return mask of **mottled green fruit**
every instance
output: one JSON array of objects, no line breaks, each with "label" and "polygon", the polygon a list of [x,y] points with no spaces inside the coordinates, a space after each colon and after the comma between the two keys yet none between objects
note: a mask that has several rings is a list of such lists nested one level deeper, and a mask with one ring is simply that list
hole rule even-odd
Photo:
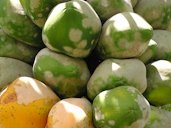
[{"label": "mottled green fruit", "polygon": [[45,49],[40,50],[35,59],[33,66],[33,73],[35,78],[43,82],[47,85],[49,86],[62,98],[72,97],[83,96],[86,90],[86,85],[90,75],[88,68],[84,60],[69,57],[65,55],[56,53],[51,51],[47,48],[43,48]]},{"label": "mottled green fruit", "polygon": [[150,106],[148,102],[144,97],[136,88],[129,86],[121,86],[116,88],[109,90],[104,91],[97,95],[93,102],[93,117],[94,125],[98,128],[143,128],[146,123],[148,119],[150,110]]},{"label": "mottled green fruit", "polygon": [[43,28],[43,27],[48,16],[53,7],[57,5],[58,3],[68,1],[70,0],[20,0],[21,3],[23,8],[24,8],[24,10],[34,23],[41,28]]},{"label": "mottled green fruit", "polygon": [[43,30],[42,37],[45,44],[49,49],[74,57],[78,57],[80,58],[87,57],[95,47],[97,41],[96,41],[100,33],[101,29],[101,22],[98,16],[91,6],[85,1],[81,0],[72,0],[72,1],[61,3],[54,7],[47,20],[43,28]]},{"label": "mottled green fruit", "polygon": [[22,42],[32,46],[39,47],[43,47],[43,43],[41,37],[41,29],[40,29],[34,24],[33,23],[26,15],[21,5],[19,0],[0,0],[0,23],[2,28],[4,32],[18,40],[22,41]]},{"label": "mottled green fruit", "polygon": [[171,103],[171,62],[169,61],[163,60],[159,60],[147,65],[147,88],[144,94],[144,95],[151,104],[154,105],[158,106],[167,104]]},{"label": "mottled green fruit", "polygon": [[0,56],[3,57],[8,57],[18,59],[25,62],[30,63],[32,63],[33,62],[35,57],[39,50],[40,49],[35,48],[21,42],[16,40],[13,38],[9,36],[0,29]]},{"label": "mottled green fruit", "polygon": [[147,22],[151,24],[151,26],[155,29],[165,29],[171,31],[171,0],[139,0],[139,1],[136,6],[135,5],[134,11],[146,19]]},{"label": "mottled green fruit", "polygon": [[168,104],[164,105],[159,107],[159,108],[169,111],[171,111],[171,104]]},{"label": "mottled green fruit", "polygon": [[135,6],[138,2],[138,0],[131,0],[131,3],[134,8]]},{"label": "mottled green fruit", "polygon": [[132,1],[133,3],[136,1],[131,0],[133,1],[127,0],[87,0],[87,2],[89,2],[95,10],[103,22],[104,21],[108,19],[114,15],[121,12],[125,12],[130,11],[128,12],[133,12]]},{"label": "mottled green fruit", "polygon": [[157,107],[151,106],[151,110],[149,118],[144,128],[171,128],[171,111],[167,110]]},{"label": "mottled green fruit", "polygon": [[[155,60],[157,53],[158,46],[157,42],[155,42],[152,38],[149,42],[148,47],[142,55],[138,57],[140,60],[146,64],[147,64]],[[160,52],[159,50],[158,52]]]},{"label": "mottled green fruit", "polygon": [[34,76],[32,74],[32,66],[19,60],[11,58],[5,57],[0,57],[0,91],[13,81],[19,77],[22,76],[26,76],[30,77]]},{"label": "mottled green fruit", "polygon": [[157,55],[155,56],[155,60],[159,60],[162,59],[167,60],[171,60],[171,32],[166,30],[154,30],[152,39],[157,43]]},{"label": "mottled green fruit", "polygon": [[127,12],[122,12],[124,13],[120,13],[113,16],[105,22],[102,29],[102,33],[100,37],[100,39],[97,45],[97,51],[102,59],[111,58],[111,57],[116,58],[128,58],[140,56],[147,48],[149,42],[152,37],[153,33],[153,29],[152,28],[142,17],[135,13]]},{"label": "mottled green fruit", "polygon": [[146,68],[145,66],[140,60],[136,59],[125,59],[121,60],[117,59],[107,59],[104,61],[97,67],[92,75],[89,80],[87,86],[87,91],[88,97],[92,100],[102,91],[114,88],[118,86],[132,86],[136,87],[142,94],[145,90],[147,85],[146,74]]}]

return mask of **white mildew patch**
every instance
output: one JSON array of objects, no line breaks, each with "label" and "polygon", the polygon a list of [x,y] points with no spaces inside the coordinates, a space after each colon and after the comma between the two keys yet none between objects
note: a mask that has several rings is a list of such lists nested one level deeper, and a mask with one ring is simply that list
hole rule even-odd
[{"label": "white mildew patch", "polygon": [[42,18],[39,18],[37,19],[33,21],[40,26],[43,26],[45,24],[45,20],[42,16]]},{"label": "white mildew patch", "polygon": [[94,110],[95,114],[95,118],[97,121],[101,120],[105,120],[103,119],[105,118],[103,114],[100,110],[99,108],[95,107]]},{"label": "white mildew patch", "polygon": [[44,14],[40,13],[37,15],[39,18],[43,17],[43,15]]},{"label": "white mildew patch", "polygon": [[136,93],[136,89],[135,89],[132,87],[128,87],[127,90],[132,93]]},{"label": "white mildew patch", "polygon": [[98,22],[92,20],[92,17],[86,17],[88,18],[84,18],[82,21],[82,26],[85,28],[92,28],[93,32],[95,33],[99,31],[100,31],[100,27],[98,26]]},{"label": "white mildew patch", "polygon": [[84,18],[82,21],[82,25],[84,28],[88,28],[91,27],[91,19],[87,18]]},{"label": "white mildew patch", "polygon": [[82,40],[82,42],[81,40],[77,46],[77,48],[81,48],[84,49],[87,45],[87,41],[86,40]]},{"label": "white mildew patch", "polygon": [[30,6],[32,10],[36,9],[40,7],[40,2],[41,4],[40,0],[31,0],[30,2]]},{"label": "white mildew patch", "polygon": [[15,91],[17,96],[17,100],[18,104],[22,104],[26,105],[40,99],[48,98],[52,98],[52,99],[56,98],[56,96],[46,85],[31,78],[25,77],[20,77],[16,83],[16,86],[14,86]]},{"label": "white mildew patch", "polygon": [[101,6],[104,7],[108,7],[109,5],[108,0],[101,0]]},{"label": "white mildew patch", "polygon": [[63,49],[67,52],[71,53],[73,50],[74,49],[68,46],[64,46]]},{"label": "white mildew patch", "polygon": [[50,10],[49,7],[44,8],[47,10],[45,11],[49,11]]},{"label": "white mildew patch", "polygon": [[137,102],[142,112],[144,120],[146,116],[147,118],[148,116],[146,115],[148,115],[150,110],[150,106],[148,102],[145,98],[140,95],[138,95],[137,98],[136,102]]},{"label": "white mildew patch", "polygon": [[72,28],[69,32],[69,39],[74,42],[77,42],[81,40],[82,35],[82,31],[81,30]]},{"label": "white mildew patch", "polygon": [[134,122],[129,126],[123,127],[126,128],[144,128],[145,123],[143,119],[138,119],[140,120],[137,120]]},{"label": "white mildew patch", "polygon": [[91,49],[74,49],[72,54],[76,57],[83,56],[85,56],[89,54],[90,50]]},{"label": "white mildew patch", "polygon": [[44,80],[48,82],[50,81],[51,84],[54,85],[56,84],[56,81],[54,76],[52,72],[50,71],[45,71],[44,74]]},{"label": "white mildew patch", "polygon": [[113,120],[109,120],[108,123],[110,126],[114,126],[115,125],[115,121]]},{"label": "white mildew patch", "polygon": [[91,28],[92,28],[94,32],[98,32],[101,28],[101,22],[98,16],[94,10],[91,6],[91,4],[90,6],[87,2],[83,1],[75,1],[79,4],[79,8],[81,9],[79,9],[82,13],[86,15],[87,17],[84,22],[84,18],[82,22],[84,28],[87,28],[87,26],[91,26]]}]

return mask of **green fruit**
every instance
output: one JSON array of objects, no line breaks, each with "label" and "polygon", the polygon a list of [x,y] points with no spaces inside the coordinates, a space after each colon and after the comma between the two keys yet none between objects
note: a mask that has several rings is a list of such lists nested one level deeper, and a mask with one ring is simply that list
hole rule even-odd
[{"label": "green fruit", "polygon": [[139,2],[138,3],[134,9],[134,11],[146,19],[147,22],[155,29],[165,29],[171,31],[171,10],[170,12],[171,8],[171,0],[139,0]]},{"label": "green fruit", "polygon": [[97,51],[102,59],[111,58],[126,58],[137,57],[139,56],[147,49],[148,45],[149,42],[152,37],[153,33],[153,29],[152,28],[142,17],[135,13],[128,12],[124,12],[115,15],[107,20],[104,24],[102,29],[102,33],[99,40],[97,47]]},{"label": "green fruit", "polygon": [[128,12],[133,12],[133,9],[131,4],[133,3],[130,3],[134,1],[122,0],[87,0],[87,2],[89,2],[95,10],[103,22],[104,21],[108,19],[114,15],[121,12],[125,12],[130,11]]},{"label": "green fruit", "polygon": [[32,74],[32,66],[31,66],[28,64],[16,59],[4,57],[0,57],[0,91],[13,81],[19,77],[22,76],[26,76],[30,77],[34,76]]},{"label": "green fruit", "polygon": [[171,60],[171,42],[170,44],[171,38],[171,32],[166,30],[154,30],[154,33],[152,38],[157,44],[157,53],[155,57],[156,60],[164,59],[165,60]]},{"label": "green fruit", "polygon": [[38,49],[34,47],[32,47],[21,42],[16,40],[13,38],[9,36],[0,29],[0,56],[3,57],[8,57],[18,59],[25,62],[30,63],[32,63],[34,61],[34,57],[35,57],[39,50],[40,49]]},{"label": "green fruit", "polygon": [[20,0],[21,3],[24,9],[27,14],[35,24],[41,28],[43,28],[45,21],[46,21],[49,14],[53,7],[57,4],[61,2],[67,1],[69,0]]},{"label": "green fruit", "polygon": [[94,48],[96,44],[96,41],[100,33],[101,29],[101,22],[98,16],[91,6],[85,1],[79,0],[72,0],[72,1],[61,3],[54,7],[54,8],[50,14],[43,28],[43,30],[42,37],[45,44],[48,48],[54,51],[58,52],[74,57],[81,57],[79,58],[87,57],[91,52]]},{"label": "green fruit", "polygon": [[138,57],[140,60],[146,64],[150,63],[150,62],[154,61],[157,55],[157,52],[161,52],[159,51],[158,50],[158,46],[157,42],[155,42],[152,38],[149,42],[148,47],[142,55]]},{"label": "green fruit", "polygon": [[19,0],[0,0],[0,6],[1,4],[0,11],[0,25],[4,32],[18,40],[29,45],[37,47],[43,47],[43,43],[41,39],[41,30],[35,25],[32,22],[26,15],[21,5]]},{"label": "green fruit", "polygon": [[170,120],[171,118],[171,111],[169,110],[164,109],[162,108],[151,106],[151,110],[150,115],[148,121],[145,126],[144,128],[171,128],[171,124]]},{"label": "green fruit", "polygon": [[154,105],[158,106],[167,104],[171,103],[171,62],[164,60],[159,60],[147,65],[147,88],[144,94],[148,101],[153,105]]},{"label": "green fruit", "polygon": [[143,128],[146,123],[148,119],[150,110],[150,106],[146,99],[143,96],[136,88],[129,86],[121,86],[116,88],[109,90],[104,91],[97,95],[93,102],[93,113],[94,125],[98,128]]},{"label": "green fruit", "polygon": [[40,51],[36,56],[33,66],[33,73],[35,78],[43,82],[47,85],[51,87],[61,98],[83,96],[86,90],[86,85],[90,75],[88,68],[84,60],[69,57],[65,55],[56,53],[51,51],[47,48],[45,48],[41,50]]},{"label": "green fruit", "polygon": [[131,3],[134,8],[135,6],[138,2],[138,0],[131,0]]},{"label": "green fruit", "polygon": [[144,92],[147,86],[146,74],[146,70],[145,66],[140,60],[136,59],[126,59],[122,60],[116,59],[107,59],[104,61],[97,67],[92,75],[89,80],[87,86],[87,91],[88,97],[92,100],[94,99],[96,95],[105,90],[111,89],[116,87],[119,86],[126,86],[126,85],[135,87],[142,93]]}]

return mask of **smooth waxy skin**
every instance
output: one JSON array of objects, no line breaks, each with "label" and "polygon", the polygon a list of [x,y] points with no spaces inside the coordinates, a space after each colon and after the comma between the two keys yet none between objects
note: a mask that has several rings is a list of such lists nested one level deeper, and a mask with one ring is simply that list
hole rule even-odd
[{"label": "smooth waxy skin", "polygon": [[86,85],[90,75],[88,68],[84,60],[69,57],[62,54],[59,54],[51,51],[47,48],[44,48],[38,53],[35,59],[33,67],[33,73],[35,78],[41,81],[42,81],[51,87],[57,94],[63,98],[70,97],[83,96],[86,90]]},{"label": "smooth waxy skin", "polygon": [[107,20],[109,18],[118,13],[127,11],[132,12],[133,12],[133,10],[132,5],[130,0],[87,0],[92,6],[95,10],[101,19],[103,21]]},{"label": "smooth waxy skin", "polygon": [[163,60],[159,60],[147,65],[147,88],[144,94],[147,99],[152,105],[159,106],[171,103],[171,70],[171,62],[169,61]]},{"label": "smooth waxy skin", "polygon": [[32,63],[34,61],[34,57],[35,57],[39,50],[38,48],[32,47],[21,42],[16,40],[13,38],[9,36],[0,29],[0,56],[3,57],[9,57],[21,60],[22,61],[29,63]]},{"label": "smooth waxy skin", "polygon": [[100,33],[101,29],[101,22],[98,16],[91,6],[85,1],[81,0],[71,0],[73,1],[66,2],[56,5],[50,14],[43,28],[42,38],[46,46],[50,49],[70,56],[75,57],[83,58],[88,56],[94,48],[96,44],[97,41],[96,41]]},{"label": "smooth waxy skin", "polygon": [[32,66],[26,63],[19,60],[6,57],[0,57],[0,91],[14,80],[21,76],[25,76],[32,77],[33,75],[32,70]]},{"label": "smooth waxy skin", "polygon": [[156,29],[162,29],[171,31],[171,11],[170,13],[171,9],[171,0],[140,0],[134,9],[134,11],[146,19],[148,23],[150,23],[153,28]]},{"label": "smooth waxy skin", "polygon": [[92,106],[90,102],[85,98],[68,98],[60,101],[54,105],[49,113],[47,123],[46,128],[95,128],[93,127],[92,118]]},{"label": "smooth waxy skin", "polygon": [[39,47],[43,47],[43,43],[41,37],[41,30],[34,24],[33,23],[26,15],[19,1],[20,0],[1,0],[0,3],[1,6],[0,11],[0,23],[2,28],[4,32],[13,37],[17,39],[18,40],[22,41],[22,42],[32,46]]},{"label": "smooth waxy skin", "polygon": [[87,86],[87,91],[88,97],[92,100],[102,91],[114,88],[118,86],[123,86],[127,85],[136,87],[142,94],[145,90],[147,86],[146,74],[146,70],[145,66],[140,60],[136,59],[127,59],[123,60],[115,59],[107,59],[104,61],[97,67],[92,75],[89,80]]},{"label": "smooth waxy skin", "polygon": [[51,108],[59,99],[57,95],[43,83],[34,79],[30,77],[20,77],[14,81],[5,89],[0,93],[0,127],[3,128],[45,128],[46,122],[48,115],[49,112]]},{"label": "smooth waxy skin", "polygon": [[94,125],[98,128],[143,128],[146,123],[148,119],[150,110],[150,106],[148,102],[143,96],[136,88],[129,86],[121,86],[113,89],[104,91],[97,95],[93,102],[93,113]]},{"label": "smooth waxy skin", "polygon": [[104,24],[102,29],[102,33],[98,42],[97,47],[97,51],[102,59],[111,58],[111,57],[116,58],[128,58],[140,56],[143,52],[147,49],[149,40],[151,39],[153,34],[153,30],[152,28],[142,17],[135,13],[128,12],[124,12],[115,15],[108,19]]},{"label": "smooth waxy skin", "polygon": [[157,107],[151,106],[151,109],[150,116],[144,128],[170,128],[171,126],[171,121],[170,123],[171,115],[171,111],[161,107]]},{"label": "smooth waxy skin", "polygon": [[49,14],[53,7],[61,2],[69,1],[67,0],[20,0],[21,3],[25,11],[35,24],[41,28],[43,28],[44,25],[46,21]]}]

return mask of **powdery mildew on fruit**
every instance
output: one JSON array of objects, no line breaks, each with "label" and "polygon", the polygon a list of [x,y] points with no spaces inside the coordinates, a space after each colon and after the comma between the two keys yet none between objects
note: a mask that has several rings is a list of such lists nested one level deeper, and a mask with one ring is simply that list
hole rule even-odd
[{"label": "powdery mildew on fruit", "polygon": [[125,126],[124,128],[144,128],[145,123],[143,119],[139,119],[134,122],[129,126]]},{"label": "powdery mildew on fruit", "polygon": [[81,30],[72,28],[71,30],[70,28],[69,35],[69,39],[74,42],[77,42],[81,40],[82,35],[82,31]]},{"label": "powdery mildew on fruit", "polygon": [[142,117],[144,121],[144,124],[146,122],[150,111],[150,106],[148,102],[143,96],[139,95],[137,95],[137,99],[135,101],[137,102],[142,113]]},{"label": "powdery mildew on fruit", "polygon": [[135,94],[136,93],[136,89],[135,89],[132,87],[128,87],[127,89],[131,94]]},{"label": "powdery mildew on fruit", "polygon": [[84,49],[87,45],[87,41],[85,40],[83,40],[78,43],[80,44],[77,44],[77,48],[79,48]]},{"label": "powdery mildew on fruit", "polygon": [[41,3],[40,0],[31,0],[30,2],[30,6],[32,10],[39,8]]},{"label": "powdery mildew on fruit", "polygon": [[109,5],[108,0],[101,0],[101,6],[106,7],[110,6]]},{"label": "powdery mildew on fruit", "polygon": [[82,13],[86,16],[88,17],[82,21],[83,27],[84,27],[86,28],[90,26],[95,34],[96,32],[100,31],[101,27],[101,22],[98,16],[92,7],[84,1],[72,0],[76,2],[80,5],[81,10],[83,11]]},{"label": "powdery mildew on fruit", "polygon": [[21,77],[17,80],[16,86],[15,84],[14,88],[17,96],[17,100],[18,104],[22,104],[26,105],[35,101],[38,100],[46,98],[50,98],[54,99],[57,98],[55,94],[48,88],[44,85],[44,84],[32,79],[33,78]]},{"label": "powdery mildew on fruit", "polygon": [[95,117],[95,118],[98,122],[100,120],[104,120],[104,115],[103,114],[98,107],[95,107],[94,109]]},{"label": "powdery mildew on fruit", "polygon": [[79,56],[81,54],[83,56],[89,55],[87,54],[89,53],[91,49],[83,49],[77,48],[73,48],[66,46],[64,46],[63,49],[67,52],[69,53],[67,54],[71,54],[75,57]]},{"label": "powdery mildew on fruit", "polygon": [[109,120],[108,123],[110,126],[114,126],[115,124],[115,120]]}]

